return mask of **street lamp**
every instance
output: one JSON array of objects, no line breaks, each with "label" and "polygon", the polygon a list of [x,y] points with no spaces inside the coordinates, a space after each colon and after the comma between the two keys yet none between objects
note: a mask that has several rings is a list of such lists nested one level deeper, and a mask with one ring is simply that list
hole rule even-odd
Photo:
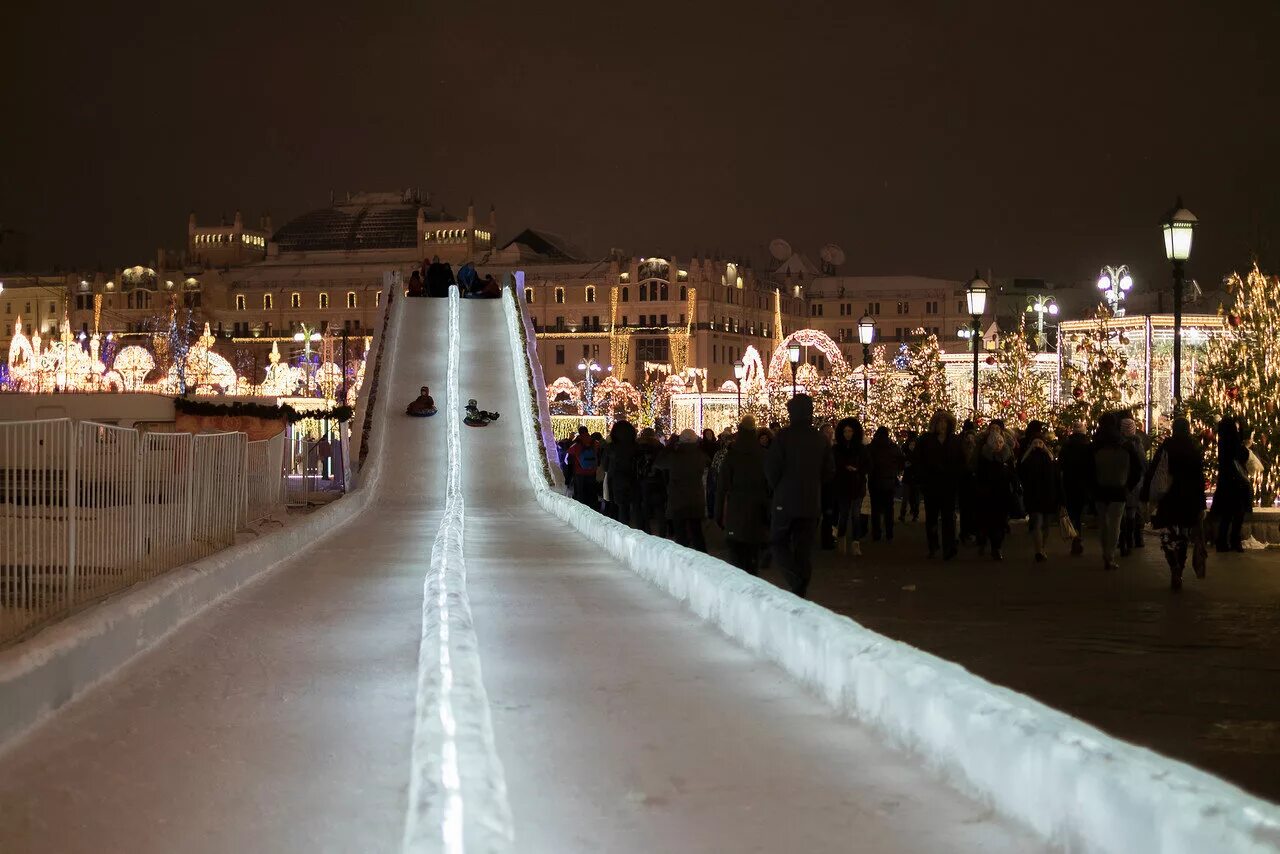
[{"label": "street lamp", "polygon": [[985,308],[989,287],[976,270],[974,276],[966,285],[965,290],[967,307],[972,319],[973,359],[973,377],[972,416],[976,423],[978,415],[979,397],[979,385],[978,381],[979,367],[979,343],[981,339],[981,321]]},{"label": "street lamp", "polygon": [[603,367],[593,359],[584,359],[578,366],[578,370],[583,371],[585,375],[584,382],[584,392],[583,409],[585,415],[594,415],[594,397],[595,375],[602,370],[612,372],[612,366]]},{"label": "street lamp", "polygon": [[797,367],[801,357],[801,348],[799,344],[793,343],[788,346],[788,359],[791,369],[793,385],[793,397],[797,396],[796,375]]},{"label": "street lamp", "polygon": [[868,368],[870,357],[870,346],[874,339],[875,331],[875,322],[869,315],[863,315],[858,324],[858,333],[860,342],[862,346],[864,387],[864,405],[869,401],[869,381]]},{"label": "street lamp", "polygon": [[733,363],[733,368],[736,381],[738,420],[741,421],[742,414],[741,395],[742,384],[746,374],[746,367],[743,361],[740,359]]},{"label": "street lamp", "polygon": [[311,360],[311,344],[321,341],[321,335],[305,324],[301,324],[300,330],[293,335],[293,341],[304,344],[304,358],[307,365],[307,393],[311,391],[313,368]]},{"label": "street lamp", "polygon": [[1037,349],[1042,348],[1046,345],[1045,330],[1045,313],[1056,317],[1059,310],[1056,300],[1052,296],[1036,295],[1028,298],[1028,303],[1026,311],[1037,315],[1037,335],[1036,339]]},{"label": "street lamp", "polygon": [[1103,292],[1103,296],[1115,316],[1124,316],[1125,310],[1121,307],[1121,303],[1134,284],[1129,268],[1125,264],[1115,268],[1108,265],[1102,267],[1097,283],[1098,289]]},{"label": "street lamp", "polygon": [[1191,252],[1193,236],[1198,220],[1190,211],[1183,207],[1182,198],[1178,197],[1173,209],[1166,217],[1162,227],[1166,256],[1172,264],[1174,285],[1174,329],[1172,386],[1175,414],[1181,414],[1181,350],[1182,300],[1184,265]]}]

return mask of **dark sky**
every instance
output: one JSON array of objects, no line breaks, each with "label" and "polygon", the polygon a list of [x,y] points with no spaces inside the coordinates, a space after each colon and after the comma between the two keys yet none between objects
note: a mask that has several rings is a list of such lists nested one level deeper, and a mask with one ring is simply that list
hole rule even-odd
[{"label": "dark sky", "polygon": [[184,241],[188,210],[209,221],[240,208],[251,223],[268,210],[276,222],[327,203],[329,191],[422,186],[454,211],[497,204],[500,238],[530,224],[561,232],[598,254],[613,246],[635,253],[758,253],[778,235],[811,252],[830,240],[845,247],[849,274],[913,273],[963,278],[977,266],[1005,275],[1092,278],[1101,264],[1129,262],[1140,282],[1168,280],[1156,223],[1179,191],[1202,222],[1189,274],[1212,281],[1260,249],[1265,262],[1280,262],[1280,19],[1277,0],[1036,3],[1032,2],[636,3],[369,2],[167,3],[24,4],[9,13],[0,97],[0,224],[30,233],[33,266],[135,264]]}]

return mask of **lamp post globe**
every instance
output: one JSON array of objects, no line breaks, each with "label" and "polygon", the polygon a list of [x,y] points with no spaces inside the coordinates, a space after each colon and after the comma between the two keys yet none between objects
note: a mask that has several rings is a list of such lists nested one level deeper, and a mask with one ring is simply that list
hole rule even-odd
[{"label": "lamp post globe", "polygon": [[793,343],[788,346],[788,359],[791,369],[793,389],[793,398],[797,393],[796,375],[797,369],[801,356],[801,348],[799,344]]},{"label": "lamp post globe", "polygon": [[875,322],[869,315],[865,315],[859,320],[858,327],[859,340],[862,346],[862,353],[863,359],[862,363],[864,384],[864,408],[869,399],[869,380],[868,369],[870,358],[870,346],[873,342],[875,334]]},{"label": "lamp post globe", "polygon": [[972,323],[973,365],[972,416],[976,422],[978,416],[979,398],[979,353],[981,337],[981,319],[985,310],[989,286],[975,269],[974,277],[965,285],[966,300]]},{"label": "lamp post globe", "polygon": [[734,374],[736,381],[738,419],[741,421],[742,410],[741,397],[742,384],[746,374],[746,367],[743,361],[741,359],[734,361],[733,368]]},{"label": "lamp post globe", "polygon": [[1175,415],[1182,412],[1181,378],[1182,327],[1182,308],[1184,273],[1184,263],[1189,259],[1194,235],[1198,222],[1197,217],[1184,207],[1181,197],[1178,197],[1173,208],[1164,219],[1161,226],[1167,259],[1171,262],[1173,270],[1173,285],[1174,331],[1172,389]]}]

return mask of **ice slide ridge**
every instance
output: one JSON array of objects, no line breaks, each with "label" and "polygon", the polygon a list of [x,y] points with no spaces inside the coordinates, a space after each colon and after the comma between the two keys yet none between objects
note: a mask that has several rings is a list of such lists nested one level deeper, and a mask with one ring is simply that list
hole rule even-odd
[{"label": "ice slide ridge", "polygon": [[988,683],[952,663],[883,636],[703,554],[629,528],[589,510],[549,487],[542,465],[541,428],[533,422],[532,368],[519,331],[524,319],[512,291],[505,290],[504,306],[529,479],[540,505],[754,653],[778,663],[837,710],[867,724],[913,754],[964,791],[1068,850],[1186,854],[1280,851],[1280,809],[1206,773],[1122,741],[1016,692]]},{"label": "ice slide ridge", "polygon": [[464,509],[461,472],[459,374],[459,299],[457,289],[450,288],[446,392],[443,409],[447,436],[447,480],[443,517],[432,547],[431,565],[424,584],[423,622],[408,805],[402,850],[407,854],[441,851],[456,854],[466,851],[499,852],[508,849],[513,839],[513,825],[502,766],[496,750],[488,698],[483,685],[478,647],[467,591],[464,553]]}]

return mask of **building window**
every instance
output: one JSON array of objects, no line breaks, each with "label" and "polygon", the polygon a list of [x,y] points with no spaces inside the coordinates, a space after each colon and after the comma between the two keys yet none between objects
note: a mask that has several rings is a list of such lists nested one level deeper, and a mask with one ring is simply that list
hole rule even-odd
[{"label": "building window", "polygon": [[300,293],[295,292],[290,295],[290,306],[294,309],[299,309],[301,306],[301,298]]},{"label": "building window", "polygon": [[380,301],[381,291],[375,291],[375,308],[380,306]]},{"label": "building window", "polygon": [[629,324],[629,319],[627,315],[623,315],[621,321],[621,327],[626,328]]},{"label": "building window", "polygon": [[636,342],[637,360],[641,362],[647,361],[654,362],[669,362],[669,342],[666,337],[659,338],[639,338]]},{"label": "building window", "polygon": [[590,345],[586,344],[582,344],[582,356],[584,360],[590,358]]},{"label": "building window", "polygon": [[273,307],[273,299],[272,294],[268,293],[263,295],[263,310],[271,310]]},{"label": "building window", "polygon": [[687,301],[687,286],[681,285],[679,292],[679,297],[682,302]]},{"label": "building window", "polygon": [[648,285],[642,283],[639,288],[639,301],[646,301],[648,298]]},{"label": "building window", "polygon": [[587,286],[585,290],[586,303],[594,303],[596,300],[596,290],[594,286]]},{"label": "building window", "polygon": [[660,294],[661,300],[665,301],[669,299],[669,287],[666,283],[660,285]]},{"label": "building window", "polygon": [[324,309],[329,309],[329,295],[325,292],[319,293],[319,308]]},{"label": "building window", "polygon": [[357,296],[355,292],[348,292],[346,296],[346,307],[353,309],[357,307]]},{"label": "building window", "polygon": [[664,327],[668,325],[668,317],[665,313],[660,316],[660,325]]},{"label": "building window", "polygon": [[625,286],[621,288],[621,302],[629,302],[629,288]]},{"label": "building window", "polygon": [[905,301],[901,301],[897,303],[897,313],[901,315],[902,314],[910,314],[910,307],[909,302]]},{"label": "building window", "polygon": [[556,304],[564,304],[565,300],[565,295],[563,287],[557,287],[555,290],[555,300]]},{"label": "building window", "polygon": [[242,294],[237,294],[235,297],[235,304],[237,312],[246,310],[246,297]]},{"label": "building window", "polygon": [[873,302],[867,304],[866,314],[877,316],[881,313],[879,302]]},{"label": "building window", "polygon": [[534,291],[532,287],[526,287],[524,290],[524,299],[527,304],[532,304],[534,301]]}]

